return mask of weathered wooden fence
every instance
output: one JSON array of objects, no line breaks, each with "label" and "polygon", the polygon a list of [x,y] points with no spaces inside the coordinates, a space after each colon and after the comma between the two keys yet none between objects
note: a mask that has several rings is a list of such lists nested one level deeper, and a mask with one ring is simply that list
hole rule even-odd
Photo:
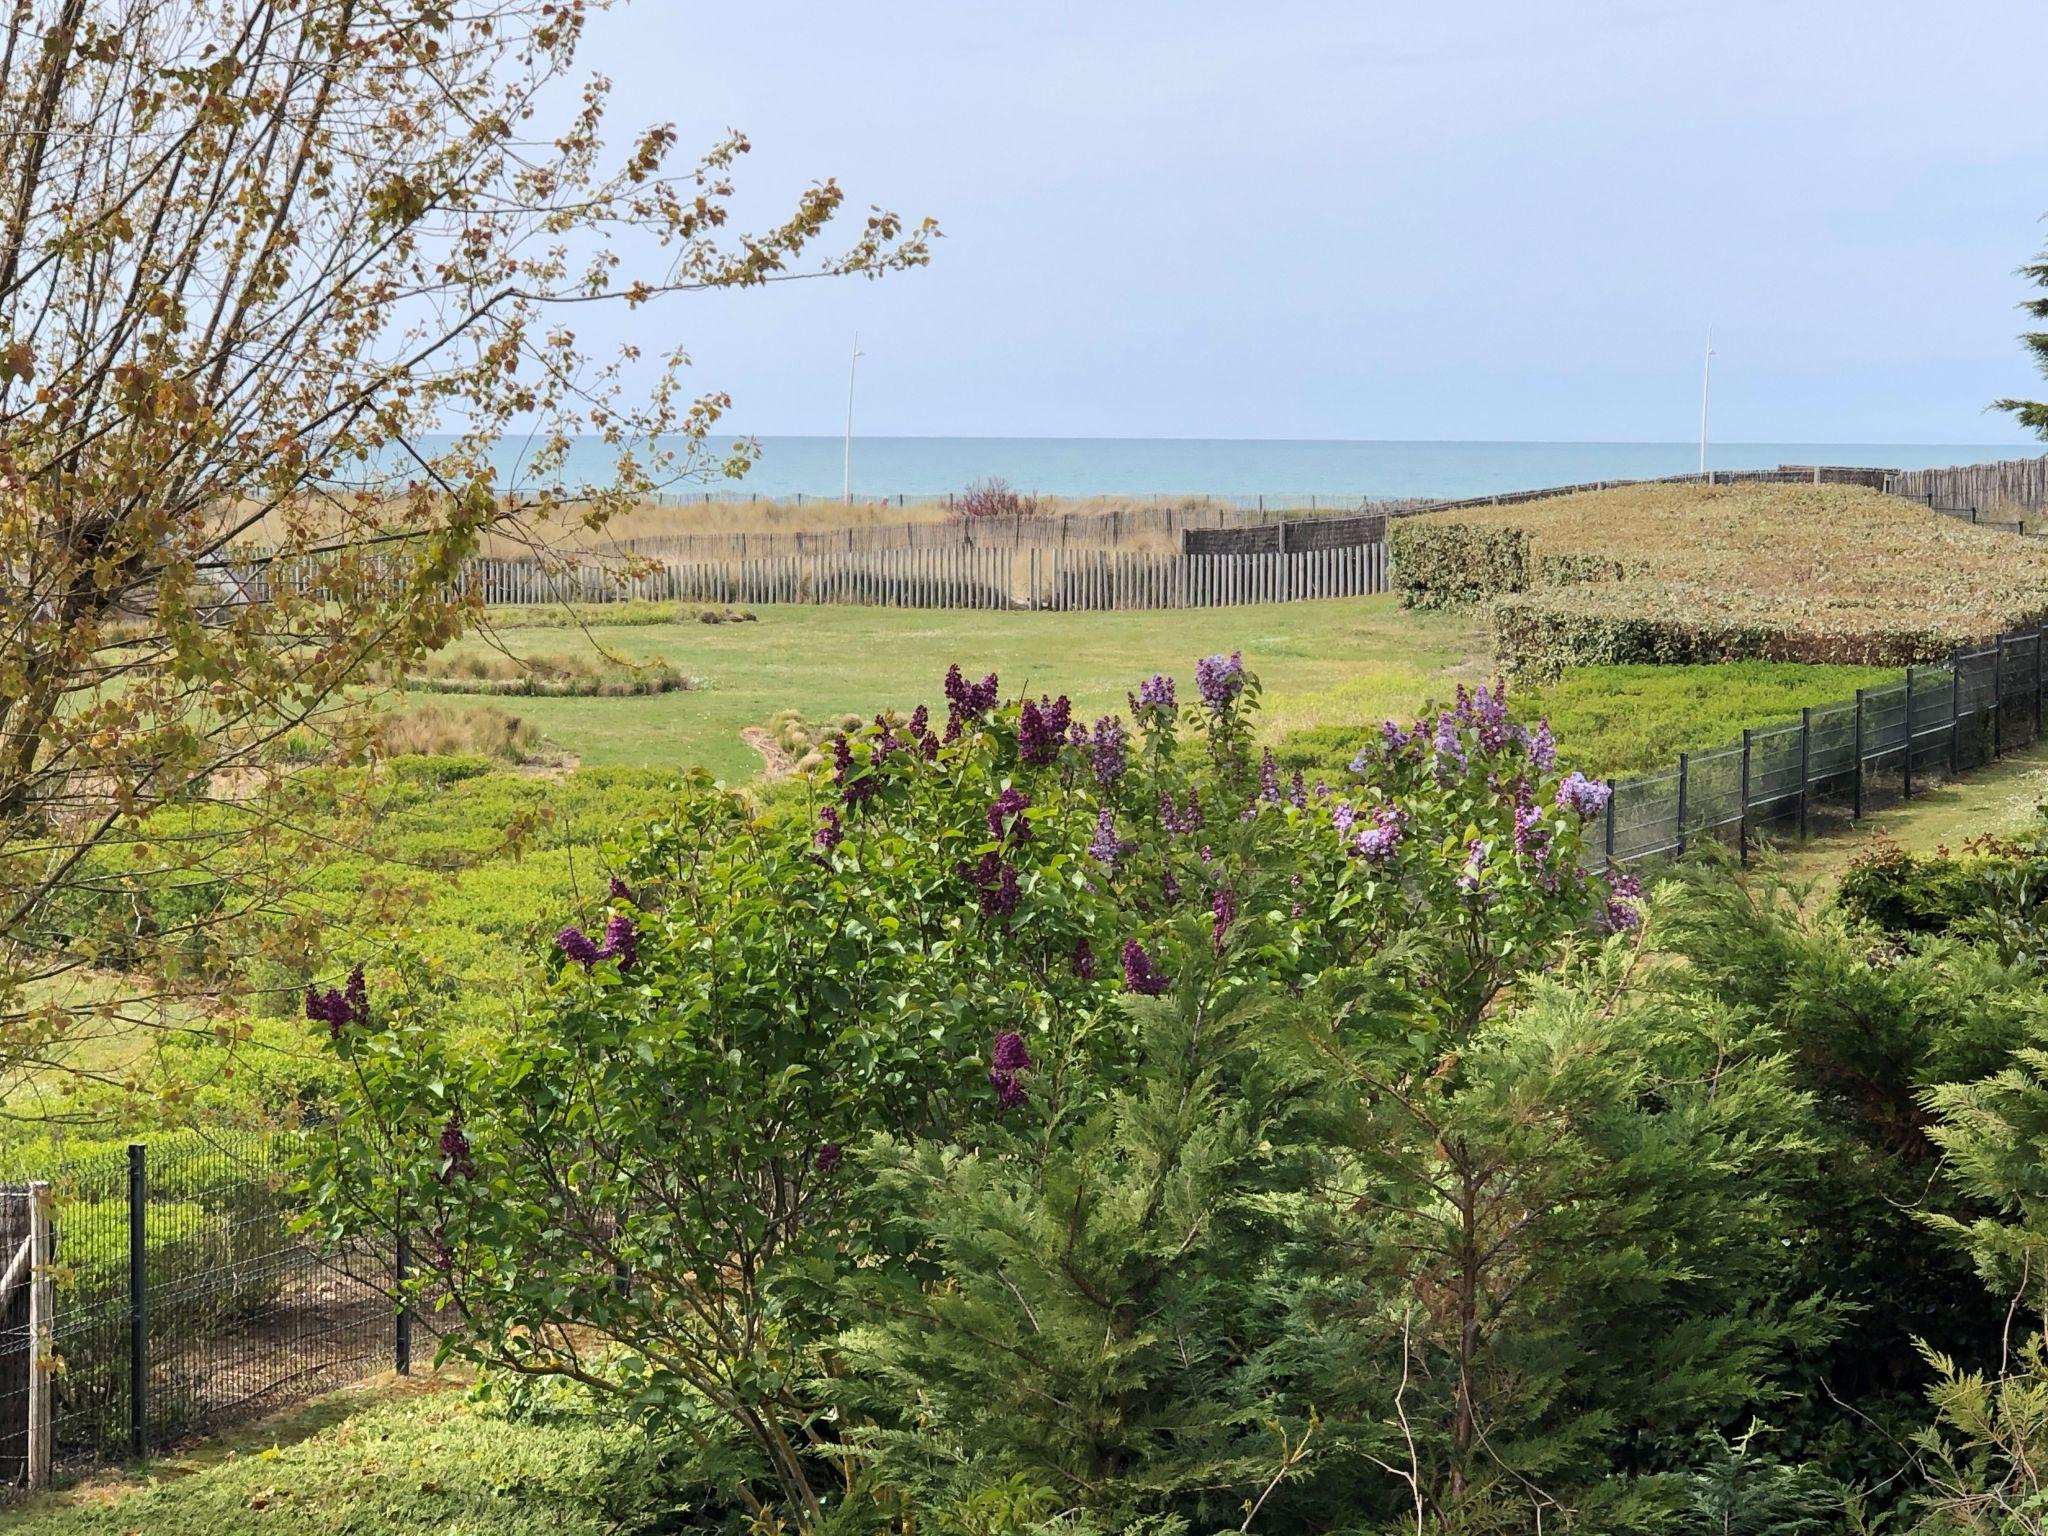
[{"label": "weathered wooden fence", "polygon": [[1632,486],[1667,485],[1726,485],[1744,483],[1787,484],[1849,484],[1884,490],[1900,472],[1875,467],[1782,465],[1775,470],[1715,470],[1641,479],[1608,479],[1429,503],[1402,510],[1428,512],[1510,505]]},{"label": "weathered wooden fence", "polygon": [[[465,561],[461,580],[487,605],[643,600],[739,604],[818,603],[944,609],[1045,609],[1061,611],[1205,607],[1372,594],[1388,590],[1386,545],[1372,543],[1253,554],[1147,554],[1124,551],[981,548],[892,549],[659,564],[639,571],[490,558]],[[263,601],[278,581],[309,591],[319,576],[310,562],[259,562],[223,567],[219,580],[224,603]]]},{"label": "weathered wooden fence", "polygon": [[1939,510],[1965,510],[1984,520],[2030,519],[2036,514],[2048,516],[2048,456],[1944,468],[1891,472],[1885,488],[1896,494],[1929,502]]}]

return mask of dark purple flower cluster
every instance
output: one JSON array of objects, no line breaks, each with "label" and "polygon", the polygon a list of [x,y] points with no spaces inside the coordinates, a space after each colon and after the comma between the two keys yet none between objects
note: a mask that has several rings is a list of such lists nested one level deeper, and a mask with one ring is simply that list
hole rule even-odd
[{"label": "dark purple flower cluster", "polygon": [[1623,874],[1612,878],[1609,883],[1609,892],[1600,921],[1600,926],[1607,932],[1630,932],[1640,927],[1643,918],[1640,909],[1636,903],[1641,891],[1640,883],[1632,876]]},{"label": "dark purple flower cluster", "polygon": [[1605,810],[1611,792],[1607,785],[1587,777],[1581,772],[1574,771],[1560,783],[1556,792],[1555,803],[1560,807],[1573,811],[1584,820],[1589,820]]},{"label": "dark purple flower cluster", "polygon": [[1184,804],[1177,807],[1169,790],[1162,789],[1160,797],[1160,817],[1163,826],[1168,833],[1185,834],[1200,830],[1204,825],[1203,813],[1195,788],[1189,787]]},{"label": "dark purple flower cluster", "polygon": [[610,918],[607,923],[602,944],[594,941],[577,926],[569,924],[558,932],[556,942],[563,954],[588,969],[601,960],[616,959],[621,969],[631,967],[637,959],[637,933],[631,919],[621,913]]},{"label": "dark purple flower cluster", "polygon": [[1111,811],[1105,807],[1099,811],[1095,835],[1088,849],[1089,854],[1109,872],[1113,873],[1120,858],[1131,845],[1122,840],[1117,833]]},{"label": "dark purple flower cluster", "polygon": [[1007,830],[1008,841],[1013,845],[1030,841],[1031,833],[1030,823],[1024,814],[1031,804],[1030,798],[1013,786],[1006,787],[989,807],[987,813],[987,824],[990,837],[1004,839]]},{"label": "dark purple flower cluster", "polygon": [[1071,966],[1074,976],[1085,982],[1095,981],[1098,971],[1097,960],[1089,940],[1085,936],[1076,940],[1071,959]]},{"label": "dark purple flower cluster", "polygon": [[828,851],[838,846],[843,839],[843,827],[838,810],[834,806],[827,805],[820,808],[818,826],[813,835],[813,843],[818,849]]},{"label": "dark purple flower cluster", "polygon": [[944,681],[944,690],[949,706],[948,724],[944,739],[949,742],[958,738],[966,721],[982,716],[996,705],[998,693],[997,674],[990,673],[979,683],[971,684],[966,682],[957,664],[950,666]]},{"label": "dark purple flower cluster", "polygon": [[1115,783],[1126,772],[1126,730],[1120,717],[1109,715],[1096,720],[1090,740],[1092,766],[1098,782],[1105,786]]},{"label": "dark purple flower cluster", "polygon": [[440,1134],[439,1145],[444,1162],[438,1178],[445,1183],[452,1177],[471,1178],[476,1173],[471,1146],[459,1114],[451,1114]]},{"label": "dark purple flower cluster", "polygon": [[875,788],[873,778],[865,776],[853,777],[854,762],[849,737],[843,732],[834,738],[834,784],[840,787],[843,802],[849,807],[862,803],[873,795]]},{"label": "dark purple flower cluster", "polygon": [[979,911],[984,918],[1006,918],[1014,912],[1021,895],[1017,871],[992,850],[982,856],[977,864],[969,865],[963,862],[956,866],[956,873],[976,888]]},{"label": "dark purple flower cluster", "polygon": [[1162,873],[1161,889],[1164,901],[1169,907],[1178,904],[1182,895],[1182,886],[1170,868]]},{"label": "dark purple flower cluster", "polygon": [[640,905],[636,896],[620,877],[615,875],[610,878],[609,891],[609,899],[625,902],[636,906]]},{"label": "dark purple flower cluster", "polygon": [[1133,718],[1142,725],[1160,726],[1170,723],[1177,712],[1175,680],[1162,674],[1155,674],[1140,685],[1137,695],[1127,695]]},{"label": "dark purple flower cluster", "polygon": [[1125,990],[1142,995],[1159,995],[1167,991],[1171,985],[1169,979],[1155,968],[1152,960],[1138,941],[1134,939],[1125,941],[1122,950]]},{"label": "dark purple flower cluster", "polygon": [[324,993],[309,987],[305,997],[305,1016],[310,1021],[328,1023],[332,1037],[339,1039],[344,1028],[352,1024],[367,1023],[369,1018],[366,985],[362,966],[358,964],[352,969],[342,990],[329,989]]},{"label": "dark purple flower cluster", "polygon": [[1197,664],[1197,687],[1206,706],[1212,713],[1221,713],[1244,689],[1244,672],[1241,652],[1233,652],[1230,656],[1214,655],[1200,659]]},{"label": "dark purple flower cluster", "polygon": [[1071,720],[1071,707],[1066,695],[1054,700],[1042,698],[1037,702],[1025,699],[1019,712],[1018,740],[1020,757],[1027,764],[1042,766],[1055,761],[1064,742]]},{"label": "dark purple flower cluster", "polygon": [[1467,855],[1465,863],[1456,881],[1457,888],[1466,895],[1474,895],[1481,891],[1493,846],[1488,840],[1472,839],[1467,842]]},{"label": "dark purple flower cluster", "polygon": [[913,739],[921,739],[928,733],[929,712],[927,706],[920,704],[914,710],[908,722],[908,732]]},{"label": "dark purple flower cluster", "polygon": [[1266,748],[1262,754],[1259,772],[1260,789],[1259,800],[1262,804],[1277,806],[1282,803],[1278,765],[1271,748]]},{"label": "dark purple flower cluster", "polygon": [[1026,1102],[1027,1094],[1019,1075],[1034,1068],[1034,1064],[1021,1032],[1003,1031],[995,1037],[991,1053],[990,1082],[997,1089],[1000,1107],[1006,1110],[1017,1107]]},{"label": "dark purple flower cluster", "polygon": [[1236,921],[1238,912],[1237,899],[1235,891],[1225,888],[1217,891],[1212,901],[1212,940],[1215,950],[1219,955],[1223,952],[1228,934]]},{"label": "dark purple flower cluster", "polygon": [[1297,810],[1307,809],[1308,797],[1303,772],[1297,768],[1293,774],[1288,794],[1289,803]]},{"label": "dark purple flower cluster", "polygon": [[814,1157],[814,1166],[819,1173],[828,1176],[838,1171],[843,1161],[843,1148],[837,1142],[824,1142],[817,1150]]}]

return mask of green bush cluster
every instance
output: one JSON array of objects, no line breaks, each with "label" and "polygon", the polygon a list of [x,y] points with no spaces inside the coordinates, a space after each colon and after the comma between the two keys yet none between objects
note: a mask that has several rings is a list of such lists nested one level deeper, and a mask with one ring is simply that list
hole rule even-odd
[{"label": "green bush cluster", "polygon": [[1530,575],[1530,537],[1517,527],[1431,519],[1396,519],[1390,523],[1388,537],[1392,584],[1407,608],[1439,608],[1469,605],[1527,589]]}]

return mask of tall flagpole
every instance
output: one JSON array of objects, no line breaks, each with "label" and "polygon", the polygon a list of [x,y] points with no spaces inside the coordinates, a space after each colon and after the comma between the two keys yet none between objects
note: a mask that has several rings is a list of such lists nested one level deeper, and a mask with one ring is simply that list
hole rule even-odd
[{"label": "tall flagpole", "polygon": [[1705,357],[1703,363],[1699,456],[1699,473],[1704,476],[1707,470],[1708,427],[1711,374],[1711,361],[1714,354],[1712,343],[1712,328],[1710,323],[1707,329]]},{"label": "tall flagpole", "polygon": [[851,504],[851,456],[852,446],[855,378],[858,360],[862,354],[858,345],[858,334],[856,330],[853,340],[853,346],[849,367],[849,381],[844,451],[842,500]]}]

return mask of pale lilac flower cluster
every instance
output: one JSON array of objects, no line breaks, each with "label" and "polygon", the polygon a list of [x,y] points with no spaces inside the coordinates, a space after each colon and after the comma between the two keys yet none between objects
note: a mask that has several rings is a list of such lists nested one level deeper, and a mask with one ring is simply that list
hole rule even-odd
[{"label": "pale lilac flower cluster", "polygon": [[1098,782],[1105,786],[1115,783],[1126,771],[1126,731],[1121,717],[1109,715],[1097,719],[1090,742],[1092,766]]},{"label": "pale lilac flower cluster", "polygon": [[1159,995],[1167,991],[1171,985],[1169,979],[1156,969],[1151,959],[1136,939],[1125,941],[1122,950],[1125,990],[1142,995]]},{"label": "pale lilac flower cluster", "polygon": [[1370,864],[1385,864],[1393,858],[1404,835],[1407,819],[1403,811],[1387,804],[1376,811],[1372,824],[1358,831],[1350,846]]},{"label": "pale lilac flower cluster", "polygon": [[1137,694],[1127,696],[1133,717],[1140,725],[1161,726],[1170,724],[1177,711],[1175,680],[1162,674],[1155,674],[1140,684]]},{"label": "pale lilac flower cluster", "polygon": [[1241,652],[1233,652],[1230,656],[1214,655],[1200,659],[1197,663],[1197,686],[1205,705],[1213,713],[1219,714],[1242,692],[1244,685],[1244,671]]},{"label": "pale lilac flower cluster", "polygon": [[1116,830],[1111,810],[1105,807],[1099,811],[1095,835],[1087,852],[1109,872],[1113,874],[1117,863],[1131,845],[1120,838]]},{"label": "pale lilac flower cluster", "polygon": [[1022,1035],[1015,1031],[1003,1031],[996,1036],[991,1053],[990,1082],[997,1089],[999,1106],[1005,1110],[1017,1107],[1027,1101],[1027,1093],[1018,1075],[1032,1069],[1034,1064]]},{"label": "pale lilac flower cluster", "polygon": [[1278,766],[1272,750],[1268,748],[1263,751],[1259,771],[1260,791],[1259,802],[1276,807],[1282,803]]},{"label": "pale lilac flower cluster", "polygon": [[1228,933],[1236,922],[1238,909],[1235,891],[1225,888],[1217,891],[1212,901],[1212,943],[1219,956],[1223,951]]},{"label": "pale lilac flower cluster", "polygon": [[1575,770],[1560,783],[1556,792],[1555,802],[1559,807],[1573,811],[1584,820],[1589,820],[1601,813],[1607,805],[1611,792],[1608,786]]},{"label": "pale lilac flower cluster", "polygon": [[1175,834],[1185,834],[1199,830],[1205,825],[1202,810],[1195,788],[1190,787],[1185,797],[1184,805],[1177,807],[1169,790],[1162,789],[1160,797],[1160,818],[1165,831]]},{"label": "pale lilac flower cluster", "polygon": [[1304,810],[1309,802],[1303,772],[1297,768],[1293,774],[1288,795],[1289,803],[1297,810]]},{"label": "pale lilac flower cluster", "polygon": [[1526,746],[1532,765],[1541,773],[1548,773],[1555,770],[1557,763],[1557,746],[1547,718],[1539,722],[1535,731],[1527,735]]},{"label": "pale lilac flower cluster", "polygon": [[1456,883],[1459,890],[1469,896],[1480,891],[1492,849],[1491,842],[1474,838],[1467,843],[1467,858]]},{"label": "pale lilac flower cluster", "polygon": [[1338,803],[1332,810],[1332,822],[1340,841],[1350,838],[1351,830],[1357,819],[1357,809],[1347,801]]},{"label": "pale lilac flower cluster", "polygon": [[1641,892],[1640,883],[1632,876],[1624,874],[1610,878],[1608,895],[1601,918],[1601,927],[1608,932],[1632,932],[1642,924],[1642,914],[1636,902]]}]

